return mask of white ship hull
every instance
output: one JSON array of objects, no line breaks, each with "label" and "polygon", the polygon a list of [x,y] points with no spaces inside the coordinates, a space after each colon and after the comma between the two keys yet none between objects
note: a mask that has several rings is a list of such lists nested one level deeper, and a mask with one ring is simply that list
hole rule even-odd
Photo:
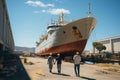
[{"label": "white ship hull", "polygon": [[73,52],[77,51],[82,52],[84,49],[88,39],[91,33],[91,32],[94,28],[96,24],[96,22],[95,18],[89,17],[81,19],[80,19],[69,23],[58,29],[51,35],[48,35],[48,38],[41,43],[41,44],[36,47],[36,54],[41,55],[47,55],[51,52],[55,54],[58,53],[62,54],[63,53]]}]

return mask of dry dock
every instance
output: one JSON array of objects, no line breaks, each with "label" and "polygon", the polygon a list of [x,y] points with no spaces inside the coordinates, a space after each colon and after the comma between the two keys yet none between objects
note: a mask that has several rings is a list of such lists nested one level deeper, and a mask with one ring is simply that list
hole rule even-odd
[{"label": "dry dock", "polygon": [[[83,64],[81,65],[80,74],[81,76],[80,77],[76,77],[74,73],[73,64],[68,62],[63,62],[62,67],[62,74],[60,75],[57,74],[57,70],[56,63],[53,67],[53,73],[49,73],[47,62],[47,59],[45,59],[37,57],[27,57],[27,63],[33,63],[32,65],[24,63],[23,60],[24,59],[21,59],[24,67],[26,70],[31,80],[119,80],[120,78],[120,71],[118,70],[119,71],[108,70],[103,68],[105,67],[101,67],[98,63],[97,65],[95,64],[96,65]],[[115,68],[116,70],[119,69],[120,69],[120,66],[118,65],[116,65]],[[111,63],[108,67],[107,65],[107,68],[111,65]]]}]

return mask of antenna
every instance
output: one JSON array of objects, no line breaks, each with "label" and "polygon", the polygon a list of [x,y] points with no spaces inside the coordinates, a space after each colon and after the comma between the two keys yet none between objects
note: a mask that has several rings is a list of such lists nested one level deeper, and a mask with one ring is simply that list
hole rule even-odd
[{"label": "antenna", "polygon": [[55,24],[55,21],[52,15],[51,17],[51,24]]},{"label": "antenna", "polygon": [[52,17],[51,20],[51,24],[54,24],[53,19]]},{"label": "antenna", "polygon": [[63,24],[64,22],[64,14],[63,11],[59,17],[58,22],[58,23]]},{"label": "antenna", "polygon": [[91,15],[90,8],[90,1],[88,4],[88,17],[92,16]]}]

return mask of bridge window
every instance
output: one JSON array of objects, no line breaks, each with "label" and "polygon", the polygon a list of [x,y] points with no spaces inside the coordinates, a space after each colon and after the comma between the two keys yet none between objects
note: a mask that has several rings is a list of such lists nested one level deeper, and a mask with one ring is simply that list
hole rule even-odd
[{"label": "bridge window", "polygon": [[75,30],[78,28],[75,26],[73,26],[72,29]]}]

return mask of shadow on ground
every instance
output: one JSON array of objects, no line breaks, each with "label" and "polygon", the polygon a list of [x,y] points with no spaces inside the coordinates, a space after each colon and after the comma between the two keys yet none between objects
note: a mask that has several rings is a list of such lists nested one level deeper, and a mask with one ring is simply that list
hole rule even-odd
[{"label": "shadow on ground", "polygon": [[86,80],[97,80],[95,79],[82,76],[79,77],[82,78]]},{"label": "shadow on ground", "polygon": [[11,54],[7,52],[3,52],[5,53],[0,53],[0,61],[1,59],[0,63],[1,61],[0,65],[1,63],[0,74],[0,80],[31,80],[26,71],[19,57],[20,56],[14,55],[16,54]]},{"label": "shadow on ground", "polygon": [[52,73],[52,74],[59,75],[66,76],[70,76],[70,75],[62,73],[60,74],[53,72]]}]

